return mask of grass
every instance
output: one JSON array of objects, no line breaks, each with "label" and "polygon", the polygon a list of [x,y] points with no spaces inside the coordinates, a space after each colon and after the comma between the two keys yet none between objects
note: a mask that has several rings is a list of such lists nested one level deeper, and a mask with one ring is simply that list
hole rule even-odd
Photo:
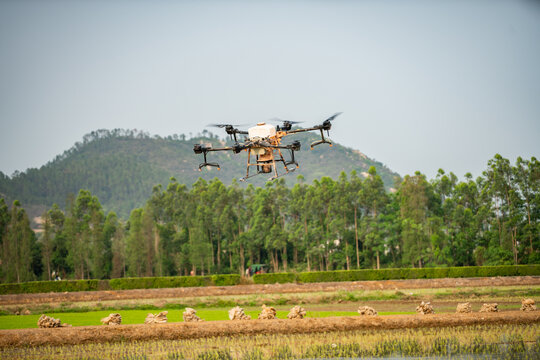
[{"label": "grass", "polygon": [[[65,313],[60,312],[46,313],[46,315],[59,319],[64,323],[74,326],[89,326],[102,325],[100,319],[109,315],[111,311],[108,310],[104,311],[96,311],[80,313],[65,312]],[[8,315],[0,317],[0,329],[14,329],[37,328],[37,321],[41,315]],[[118,311],[122,317],[122,324],[142,324],[149,312],[148,310],[124,310]],[[196,311],[198,316],[206,321],[229,320],[228,315],[228,309],[215,309],[213,310],[204,309]],[[318,318],[325,317],[348,316],[360,316],[356,311],[307,311],[306,317]],[[167,317],[169,322],[179,322],[183,321],[182,316],[183,311],[169,311]],[[258,316],[261,309],[248,309],[244,312],[255,320]],[[286,319],[289,310],[278,310],[276,315],[280,319]],[[409,313],[412,314],[415,312],[381,312],[380,315],[388,315]],[[150,312],[155,313],[165,310],[161,309]]]}]

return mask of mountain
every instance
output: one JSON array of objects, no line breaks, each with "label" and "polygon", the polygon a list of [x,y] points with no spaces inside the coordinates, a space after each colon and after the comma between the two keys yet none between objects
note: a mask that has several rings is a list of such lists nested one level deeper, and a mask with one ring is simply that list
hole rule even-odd
[{"label": "mountain", "polygon": [[[226,142],[206,131],[189,140],[183,135],[174,135],[163,138],[134,130],[114,130],[98,130],[84,136],[82,142],[77,142],[73,147],[38,169],[32,168],[20,173],[15,173],[11,178],[0,172],[0,194],[9,202],[18,199],[31,214],[36,216],[56,202],[62,208],[71,194],[76,195],[80,189],[86,189],[98,197],[105,210],[117,212],[121,217],[126,218],[132,209],[142,206],[151,194],[153,186],[158,184],[167,185],[171,177],[175,177],[180,183],[191,185],[200,177],[209,180],[217,177],[226,184],[230,184],[234,178],[239,179],[245,175],[247,154],[243,152],[235,155],[231,152],[208,153],[208,161],[217,162],[222,166],[220,171],[214,168],[198,171],[198,165],[202,160],[202,156],[193,153],[193,143],[210,143],[214,146],[223,146]],[[298,175],[303,175],[307,182],[325,176],[337,178],[342,170],[348,174],[353,170],[365,175],[370,166],[374,166],[382,178],[387,189],[391,188],[399,175],[380,163],[355,150],[336,144],[332,147],[322,144],[309,151],[309,144],[319,138],[312,134],[299,134],[293,138],[302,141],[302,150],[295,154],[301,168],[285,176],[286,182],[290,185],[294,184]],[[247,180],[257,186],[263,185],[271,175],[263,174]]]}]

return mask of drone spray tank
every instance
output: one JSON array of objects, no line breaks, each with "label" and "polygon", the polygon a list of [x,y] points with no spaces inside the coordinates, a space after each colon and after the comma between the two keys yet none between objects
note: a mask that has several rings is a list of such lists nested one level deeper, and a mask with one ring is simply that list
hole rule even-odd
[{"label": "drone spray tank", "polygon": [[[272,125],[261,122],[255,126],[248,129],[248,136],[251,141],[255,143],[268,138],[272,137],[276,135],[276,128]],[[270,162],[272,159],[272,150],[267,149],[261,146],[262,147],[253,147],[252,151],[257,157],[259,162]],[[262,165],[261,169],[263,173],[267,173],[271,172],[272,166],[270,165]]]}]

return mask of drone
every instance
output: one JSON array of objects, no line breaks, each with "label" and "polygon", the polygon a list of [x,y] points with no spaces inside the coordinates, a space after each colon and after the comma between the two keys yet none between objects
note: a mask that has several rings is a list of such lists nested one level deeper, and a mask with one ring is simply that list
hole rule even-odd
[{"label": "drone", "polygon": [[[320,131],[321,139],[310,144],[311,151],[316,146],[325,143],[332,147],[332,142],[323,135],[325,130],[328,136],[332,125],[332,121],[342,113],[338,112],[324,120],[321,124],[310,127],[293,129],[293,125],[300,123],[295,121],[276,119],[271,121],[279,121],[281,125],[273,125],[261,122],[245,131],[237,129],[242,125],[222,124],[213,124],[207,125],[224,129],[235,143],[231,146],[215,148],[210,144],[195,144],[193,149],[196,154],[203,154],[204,160],[199,166],[199,171],[206,167],[215,167],[219,170],[221,169],[218,163],[206,161],[208,152],[225,151],[231,151],[236,154],[247,150],[247,163],[246,176],[239,180],[244,181],[256,175],[273,173],[270,181],[294,171],[299,167],[298,163],[295,159],[295,151],[299,151],[301,146],[300,141],[296,140],[289,144],[282,144],[282,139],[286,136],[309,131]],[[242,142],[238,142],[238,135],[247,135]],[[286,150],[290,153],[287,161],[283,154]],[[283,167],[283,171],[278,171],[278,164]]]}]

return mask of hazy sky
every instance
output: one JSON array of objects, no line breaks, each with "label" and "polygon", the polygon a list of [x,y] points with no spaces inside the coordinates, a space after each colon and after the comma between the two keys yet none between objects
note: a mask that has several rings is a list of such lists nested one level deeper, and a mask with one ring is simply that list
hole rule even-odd
[{"label": "hazy sky", "polygon": [[443,1],[141,1],[0,1],[0,170],[7,174],[30,167],[40,167],[70,147],[86,133],[101,128],[134,128],[165,136],[176,133],[195,134],[204,130],[204,125],[217,122],[254,123],[274,117],[308,121],[304,125],[312,125],[335,112],[344,111],[334,124],[331,139],[359,150],[403,175],[419,170],[433,178],[439,167],[461,176],[467,172],[479,175],[496,152],[508,158],[540,156],[540,2],[531,0]]}]

